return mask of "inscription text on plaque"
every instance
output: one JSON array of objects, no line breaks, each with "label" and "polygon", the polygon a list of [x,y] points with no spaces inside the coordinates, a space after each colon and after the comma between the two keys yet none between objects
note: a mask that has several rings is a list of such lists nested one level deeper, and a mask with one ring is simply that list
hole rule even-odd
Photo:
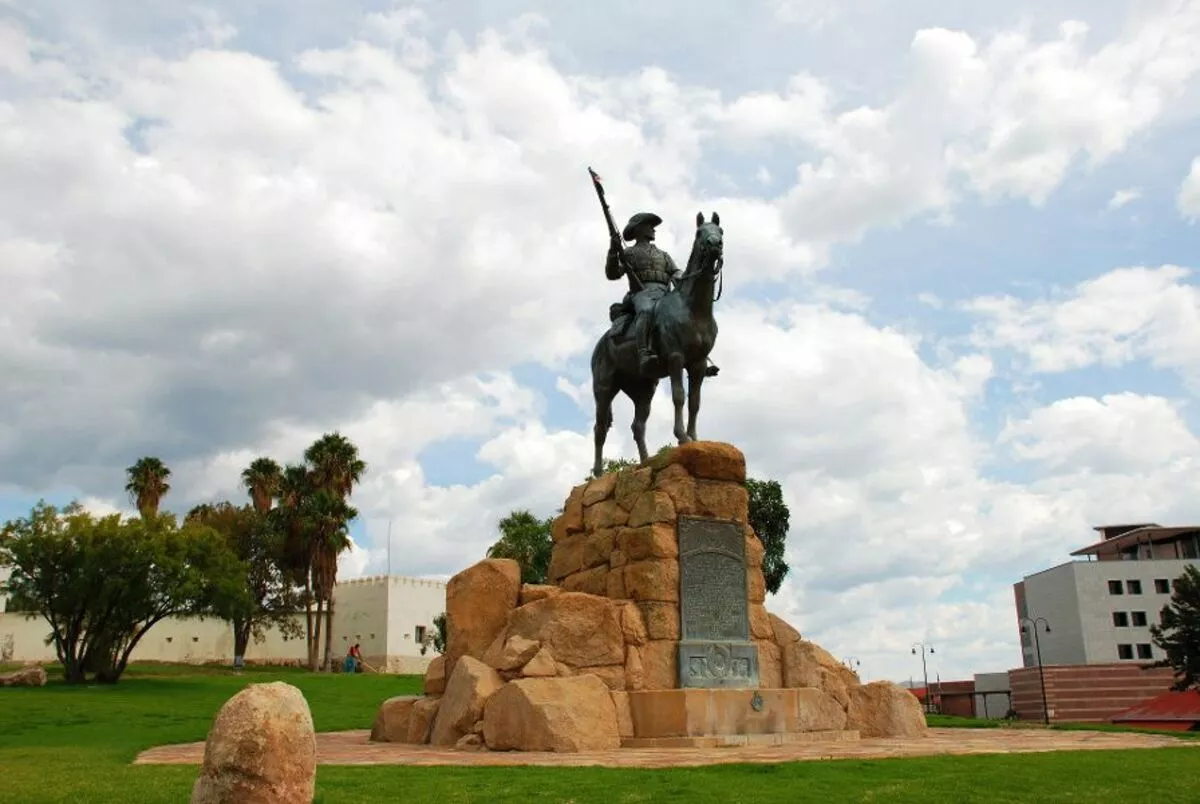
[{"label": "inscription text on plaque", "polygon": [[682,516],[678,520],[680,576],[681,638],[678,654],[680,683],[682,687],[723,687],[744,688],[757,687],[759,680],[757,646],[750,639],[744,532],[742,524],[723,520]]}]

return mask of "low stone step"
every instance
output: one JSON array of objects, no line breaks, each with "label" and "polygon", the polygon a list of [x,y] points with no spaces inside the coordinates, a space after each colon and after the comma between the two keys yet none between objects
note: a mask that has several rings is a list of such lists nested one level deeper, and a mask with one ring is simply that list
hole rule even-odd
[{"label": "low stone step", "polygon": [[713,689],[692,688],[628,692],[627,696],[632,725],[630,736],[636,738],[685,738],[730,735],[769,735],[815,732],[820,733],[844,730],[847,725],[846,713],[836,701],[821,690],[810,688],[764,689]]},{"label": "low stone step", "polygon": [[859,740],[859,732],[854,730],[794,732],[762,734],[734,734],[682,737],[622,738],[622,748],[729,748],[753,746],[775,746],[824,742],[850,742]]}]

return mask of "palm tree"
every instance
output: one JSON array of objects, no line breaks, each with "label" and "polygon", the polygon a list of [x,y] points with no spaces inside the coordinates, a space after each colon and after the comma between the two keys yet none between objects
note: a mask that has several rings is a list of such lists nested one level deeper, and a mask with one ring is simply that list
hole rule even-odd
[{"label": "palm tree", "polygon": [[[323,607],[325,618],[325,641],[324,656],[320,666],[328,671],[332,660],[332,622],[333,594],[337,579],[337,558],[350,544],[347,524],[357,516],[357,511],[345,503],[339,496],[324,489],[319,489],[304,502],[303,515],[310,530],[310,552],[312,587],[317,603],[314,646],[319,646],[321,637],[321,616]],[[310,667],[316,670],[316,656],[310,654]]]},{"label": "palm tree", "polygon": [[309,466],[316,486],[337,494],[343,499],[350,497],[354,485],[360,481],[367,468],[366,463],[360,459],[357,447],[348,439],[337,432],[325,434],[311,445],[304,453],[304,459]]},{"label": "palm tree", "polygon": [[167,480],[171,474],[170,470],[159,457],[142,457],[126,470],[127,478],[125,489],[136,506],[143,520],[152,520],[157,516],[159,504],[171,488]]},{"label": "palm tree", "polygon": [[314,640],[312,580],[312,528],[306,517],[306,504],[314,489],[308,467],[293,463],[282,470],[279,485],[279,505],[269,513],[283,537],[280,564],[295,586],[302,586],[306,618],[306,643],[308,647],[310,669],[315,669],[317,653]]},{"label": "palm tree", "polygon": [[309,467],[311,480],[318,494],[324,492],[335,498],[340,505],[334,505],[332,500],[322,501],[316,509],[321,511],[320,517],[344,516],[340,533],[345,535],[335,539],[333,532],[321,526],[316,528],[310,567],[314,577],[314,590],[318,598],[318,643],[320,626],[319,622],[321,601],[325,603],[325,654],[323,667],[327,670],[331,661],[333,590],[336,581],[337,559],[339,554],[350,546],[350,541],[345,529],[348,522],[357,516],[357,512],[344,503],[367,470],[367,465],[359,456],[357,447],[346,437],[335,431],[322,436],[305,450],[304,457]]},{"label": "palm tree", "polygon": [[264,514],[270,510],[275,499],[279,495],[284,472],[276,461],[268,457],[258,457],[243,470],[241,477],[242,483],[250,495],[255,510],[260,514]]}]

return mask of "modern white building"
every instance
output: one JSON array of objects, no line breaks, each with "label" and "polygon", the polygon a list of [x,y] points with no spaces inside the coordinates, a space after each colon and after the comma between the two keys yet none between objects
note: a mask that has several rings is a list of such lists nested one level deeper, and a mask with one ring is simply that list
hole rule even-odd
[{"label": "modern white building", "polygon": [[[1042,665],[1091,665],[1127,662],[1143,663],[1164,658],[1152,641],[1149,626],[1158,623],[1163,606],[1169,602],[1173,583],[1188,565],[1200,563],[1200,526],[1164,527],[1151,523],[1098,526],[1101,540],[1071,553],[1082,558],[1029,575],[1013,586],[1025,667],[1037,667],[1039,647]],[[1029,622],[1038,618],[1036,640]]]},{"label": "modern white building", "polygon": [[[365,662],[379,671],[394,673],[423,673],[437,653],[425,640],[434,631],[434,618],[445,610],[446,585],[444,581],[396,576],[373,576],[342,581],[335,587],[333,625],[334,653],[339,663],[353,644],[358,643]],[[233,634],[229,624],[217,619],[175,618],[162,621],[150,629],[135,649],[131,660],[196,663],[233,662]],[[0,662],[55,662],[54,648],[44,642],[51,628],[41,615],[4,611],[0,606]],[[278,629],[269,630],[263,643],[250,642],[244,659],[247,663],[298,664],[306,661],[305,639],[285,639]],[[304,614],[299,614],[296,621],[303,626]]]}]

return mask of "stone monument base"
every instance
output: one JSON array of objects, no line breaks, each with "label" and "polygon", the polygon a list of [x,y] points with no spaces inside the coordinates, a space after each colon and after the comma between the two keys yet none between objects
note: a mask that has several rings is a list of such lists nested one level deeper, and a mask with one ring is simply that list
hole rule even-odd
[{"label": "stone monument base", "polygon": [[623,747],[713,746],[804,742],[816,739],[857,740],[860,733],[855,729],[847,729],[847,714],[831,697],[814,688],[776,689],[744,689],[692,688],[614,693]]},{"label": "stone monument base", "polygon": [[764,548],[749,522],[744,456],[734,445],[695,441],[653,458],[644,465],[599,477],[572,489],[552,529],[553,548],[545,585],[522,584],[519,564],[508,559],[486,559],[459,573],[447,583],[448,646],[426,672],[423,696],[402,696],[383,702],[373,730],[373,740],[423,743],[466,750],[589,751],[634,746],[723,746],[923,735],[927,726],[919,702],[910,692],[886,681],[864,685],[855,673],[765,608]]}]

